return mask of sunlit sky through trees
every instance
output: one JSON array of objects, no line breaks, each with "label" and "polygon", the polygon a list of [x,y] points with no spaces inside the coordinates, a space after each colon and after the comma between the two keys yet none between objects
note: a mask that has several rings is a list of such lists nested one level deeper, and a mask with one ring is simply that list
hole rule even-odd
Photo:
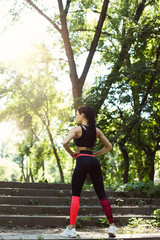
[{"label": "sunlit sky through trees", "polygon": [[[0,62],[13,64],[11,62],[23,62],[23,59],[27,58],[27,56],[31,55],[34,50],[34,44],[45,43],[46,46],[52,47],[53,43],[53,35],[47,31],[49,24],[46,19],[45,19],[37,13],[28,9],[23,16],[20,17],[20,19],[14,22],[11,22],[11,18],[8,12],[11,5],[8,1],[4,6],[1,7],[0,24]],[[70,82],[68,83],[64,89],[71,88]]]},{"label": "sunlit sky through trees", "polygon": [[[39,44],[43,42],[47,45],[53,45],[52,34],[47,33],[48,22],[41,16],[37,13],[30,10],[26,11],[26,12],[19,20],[12,23],[11,21],[11,17],[8,11],[11,5],[9,1],[1,5],[0,22],[0,61],[7,65],[7,63],[12,64],[12,62],[21,61],[27,57],[33,50],[33,44]],[[4,142],[10,139],[18,140],[19,137],[17,136],[18,130],[14,124],[6,122],[2,122],[0,125],[0,142]],[[64,89],[65,90],[71,90],[71,85],[69,81],[68,81]],[[60,87],[56,86],[62,91],[61,83],[64,87],[64,82],[62,81],[59,83]],[[3,103],[2,100],[0,103],[2,108]]]},{"label": "sunlit sky through trees", "polygon": [[0,28],[1,32],[0,43],[0,49],[1,53],[0,57],[1,61],[2,59],[5,60],[5,59],[10,60],[14,59],[17,57],[23,57],[25,53],[26,54],[27,54],[27,50],[30,46],[31,42],[35,42],[39,43],[43,41],[46,41],[49,37],[45,32],[45,30],[47,25],[47,21],[37,14],[36,13],[28,12],[23,16],[19,19],[21,20],[11,24],[8,19],[9,18],[9,13],[7,13],[7,9],[3,10],[3,8],[1,8],[1,15]]},{"label": "sunlit sky through trees", "polygon": [[[11,5],[8,0],[5,5],[1,6],[0,22],[0,61],[7,62],[13,62],[18,59],[23,59],[34,50],[33,48],[33,44],[39,44],[43,42],[48,46],[52,47],[53,43],[53,37],[58,38],[52,34],[52,31],[48,31],[48,27],[51,25],[41,15],[34,11],[28,9],[23,16],[20,17],[20,19],[14,22],[11,21],[11,17],[8,11]],[[87,53],[85,53],[78,60],[79,73],[83,67]],[[94,77],[93,67],[88,76],[89,82],[93,82],[92,80]],[[69,80],[64,89],[72,88]],[[57,54],[59,53],[59,49],[57,49]],[[64,87],[64,82],[62,84]],[[98,55],[95,58],[97,59]]]},{"label": "sunlit sky through trees", "polygon": [[[34,51],[33,44],[39,44],[43,42],[48,46],[52,47],[53,43],[53,39],[54,35],[50,32],[48,32],[49,23],[44,18],[34,11],[30,10],[31,9],[26,10],[24,15],[20,17],[20,19],[14,22],[11,21],[11,16],[9,10],[12,5],[10,1],[6,1],[3,5],[1,1],[0,25],[0,62],[1,62],[7,65],[8,63],[11,64],[17,62],[23,61],[26,57]],[[59,72],[59,81],[56,89],[64,90],[64,92],[69,91],[71,95],[71,83],[68,75],[65,75]],[[14,128],[8,123],[0,123],[1,136],[0,141],[2,141],[6,139]],[[94,81],[96,68],[92,67],[89,72],[88,77],[86,82],[86,86],[91,86]],[[80,73],[85,63],[84,59],[87,57],[87,53],[86,53],[80,57],[78,63],[78,70]],[[4,103],[0,101],[1,105]],[[12,135],[13,139],[15,137]],[[98,55],[95,58],[97,59]]]},{"label": "sunlit sky through trees", "polygon": [[[30,52],[32,47],[32,43],[39,43],[43,42],[49,43],[51,40],[49,36],[46,32],[47,26],[47,21],[40,16],[36,13],[30,12],[26,12],[26,14],[21,17],[20,21],[13,23],[10,22],[10,16],[8,12],[10,5],[7,1],[6,4],[1,6],[0,25],[0,62],[7,63],[11,63],[19,59],[23,60],[26,56]],[[17,131],[12,123],[8,123],[2,122],[4,123],[0,123],[0,142],[5,141],[10,138],[11,139],[17,139],[16,135]]]}]

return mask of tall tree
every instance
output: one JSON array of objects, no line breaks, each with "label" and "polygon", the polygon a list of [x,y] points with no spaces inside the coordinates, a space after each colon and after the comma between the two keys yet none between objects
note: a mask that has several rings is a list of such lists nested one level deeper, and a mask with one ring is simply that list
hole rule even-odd
[{"label": "tall tree", "polygon": [[[36,11],[42,16],[51,24],[53,28],[57,30],[61,37],[63,41],[64,46],[68,62],[71,84],[72,82],[72,90],[74,101],[74,105],[76,109],[82,102],[81,100],[82,96],[82,89],[92,62],[96,49],[98,42],[100,38],[107,11],[109,2],[109,0],[99,1],[81,1],[79,2],[75,1],[67,0],[65,5],[62,0],[57,0],[59,12],[58,16],[51,16],[45,12],[45,8],[38,5],[42,4],[35,1],[29,0],[24,0]],[[79,78],[77,71],[77,64],[75,60],[73,44],[73,41],[70,36],[71,35],[71,31],[76,33],[80,31],[87,31],[85,23],[80,30],[79,25],[73,25],[69,20],[76,10],[76,17],[78,18],[80,14],[85,16],[89,8],[92,12],[94,9],[99,16],[99,18],[97,22],[97,26],[91,30],[93,36],[90,40],[90,46],[88,50],[88,56],[85,62],[85,65]],[[71,29],[70,24],[73,28]],[[79,7],[77,11],[76,9]],[[79,24],[82,25],[82,23]]]}]

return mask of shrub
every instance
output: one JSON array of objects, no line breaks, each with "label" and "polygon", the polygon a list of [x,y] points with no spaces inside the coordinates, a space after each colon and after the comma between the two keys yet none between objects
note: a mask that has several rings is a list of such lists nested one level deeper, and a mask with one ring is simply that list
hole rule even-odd
[{"label": "shrub", "polygon": [[154,216],[159,224],[160,222],[160,209],[158,209],[154,211]]},{"label": "shrub", "polygon": [[129,191],[140,192],[144,192],[150,197],[156,197],[156,198],[160,197],[160,184],[156,185],[155,186],[154,182],[147,180],[149,181],[144,182],[140,181],[136,181],[133,183],[129,183],[119,186],[116,191]]}]

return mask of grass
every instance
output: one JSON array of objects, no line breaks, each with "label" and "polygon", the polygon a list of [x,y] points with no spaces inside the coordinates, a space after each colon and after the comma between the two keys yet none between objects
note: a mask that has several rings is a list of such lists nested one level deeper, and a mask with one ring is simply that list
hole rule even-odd
[{"label": "grass", "polygon": [[145,225],[140,225],[135,227],[127,226],[123,226],[117,229],[117,233],[120,234],[143,234],[156,233],[160,233],[160,228],[148,225],[150,226],[147,226],[147,224],[143,224]]},{"label": "grass", "polygon": [[[128,226],[130,225],[122,226],[123,227],[118,226],[116,227],[117,229],[117,234],[144,234],[155,233],[159,233],[160,235],[160,227],[153,226],[149,224],[145,223],[142,224],[137,226]],[[90,227],[86,228],[78,229],[79,232],[90,232],[93,234],[91,235],[100,234],[106,236],[106,235],[108,231],[108,227],[101,227],[103,228],[97,227]]]}]

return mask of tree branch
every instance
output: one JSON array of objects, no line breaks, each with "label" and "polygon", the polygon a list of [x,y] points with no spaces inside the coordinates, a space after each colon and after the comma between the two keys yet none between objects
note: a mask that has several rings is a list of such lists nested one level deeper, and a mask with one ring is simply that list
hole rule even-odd
[{"label": "tree branch", "polygon": [[67,0],[65,10],[67,16],[68,12],[70,6],[71,0]]},{"label": "tree branch", "polygon": [[69,35],[67,24],[66,15],[66,13],[63,6],[62,0],[57,0],[58,2],[60,14],[60,18],[62,29],[62,30],[61,34],[63,39],[64,44],[66,53],[68,60],[70,71],[70,76],[73,88],[74,88],[74,84],[76,84],[78,80],[78,78],[74,56],[70,40]]},{"label": "tree branch", "polygon": [[143,11],[146,6],[146,4],[145,6],[146,0],[142,0],[142,1],[139,5],[136,12],[134,19],[134,21],[138,22],[140,18],[140,16],[141,16]]},{"label": "tree branch", "polygon": [[41,10],[30,0],[26,0],[32,7],[46,19],[50,22],[59,33],[61,33],[61,30],[54,21],[53,22],[51,18],[50,18]]},{"label": "tree branch", "polygon": [[110,0],[104,0],[101,12],[98,23],[96,29],[96,30],[93,41],[92,41],[88,57],[85,64],[82,74],[79,80],[82,87],[83,85],[87,75],[93,59],[94,54],[96,50],[97,45],[101,34],[101,29],[102,31],[103,24],[105,20],[108,7],[109,1]]}]

